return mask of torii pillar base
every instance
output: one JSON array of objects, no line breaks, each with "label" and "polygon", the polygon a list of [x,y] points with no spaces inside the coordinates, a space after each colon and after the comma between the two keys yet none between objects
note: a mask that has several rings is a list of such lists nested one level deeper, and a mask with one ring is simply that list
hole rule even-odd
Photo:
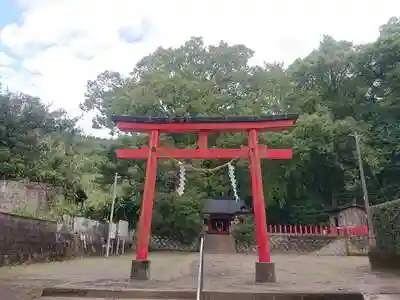
[{"label": "torii pillar base", "polygon": [[256,262],[255,265],[255,279],[256,283],[259,283],[276,282],[275,268],[275,264],[271,262]]},{"label": "torii pillar base", "polygon": [[149,280],[150,278],[150,261],[148,260],[132,260],[131,266],[130,279],[133,280]]}]

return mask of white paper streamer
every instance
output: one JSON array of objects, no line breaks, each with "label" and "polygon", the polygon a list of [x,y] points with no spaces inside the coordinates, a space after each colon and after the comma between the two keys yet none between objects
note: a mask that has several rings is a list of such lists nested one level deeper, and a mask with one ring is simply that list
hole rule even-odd
[{"label": "white paper streamer", "polygon": [[229,163],[228,166],[228,173],[230,180],[233,192],[233,195],[237,203],[238,201],[239,203],[240,199],[238,193],[237,187],[237,183],[235,175],[235,168],[232,163]]},{"label": "white paper streamer", "polygon": [[186,174],[185,165],[181,162],[180,161],[178,162],[179,168],[179,172],[180,178],[179,185],[176,191],[177,191],[178,195],[181,196],[183,195],[185,187]]}]

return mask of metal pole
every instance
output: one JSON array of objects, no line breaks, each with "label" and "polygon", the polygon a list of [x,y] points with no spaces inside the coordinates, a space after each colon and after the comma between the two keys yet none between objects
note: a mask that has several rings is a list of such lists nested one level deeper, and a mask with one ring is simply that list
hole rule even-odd
[{"label": "metal pole", "polygon": [[112,227],[114,210],[116,197],[116,190],[118,177],[118,173],[115,173],[114,178],[113,188],[112,201],[110,214],[109,218],[108,235],[107,241],[106,256],[107,258],[109,255],[111,239],[111,231]]},{"label": "metal pole", "polygon": [[369,238],[370,244],[374,239],[372,216],[370,210],[370,208],[368,194],[365,177],[363,166],[363,164],[360,147],[360,140],[358,135],[355,131],[354,135],[355,139],[356,149],[358,161],[360,177],[362,186],[363,194],[364,206],[366,211],[367,217],[368,228]]},{"label": "metal pole", "polygon": [[197,284],[196,296],[196,300],[201,300],[202,296],[203,286],[203,279],[204,259],[204,236],[203,234],[200,238],[200,251],[199,260]]}]

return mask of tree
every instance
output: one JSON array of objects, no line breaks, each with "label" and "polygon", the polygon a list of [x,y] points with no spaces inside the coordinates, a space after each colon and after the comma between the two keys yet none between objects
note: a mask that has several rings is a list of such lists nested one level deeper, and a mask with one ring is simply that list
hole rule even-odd
[{"label": "tree", "polygon": [[[177,49],[159,49],[139,62],[130,77],[124,78],[118,73],[107,71],[99,75],[97,79],[88,83],[87,97],[81,108],[88,110],[97,109],[99,113],[96,118],[97,124],[111,129],[113,125],[108,121],[111,115],[118,114],[130,115],[147,114],[167,116],[202,115],[218,116],[255,114],[288,111],[298,111],[300,115],[297,127],[288,134],[264,134],[260,137],[264,143],[276,147],[293,146],[296,154],[291,162],[281,162],[267,161],[263,163],[264,189],[269,206],[277,204],[290,210],[296,210],[295,206],[313,206],[320,209],[354,201],[360,194],[360,189],[351,135],[354,130],[366,134],[370,128],[358,117],[364,103],[360,96],[366,89],[360,89],[355,60],[360,55],[355,47],[349,42],[335,40],[326,35],[318,49],[302,60],[297,61],[287,69],[278,64],[251,67],[248,63],[254,52],[242,45],[230,46],[223,42],[216,46],[205,46],[201,38],[193,38]],[[194,186],[205,192],[207,197],[230,193],[229,177],[222,173],[211,175],[189,177],[189,190]],[[163,189],[176,179],[177,172],[170,170],[175,166],[170,160],[160,164],[160,174],[157,185],[160,190],[160,199],[168,198],[175,188]],[[144,166],[141,162],[124,162],[124,168],[131,170],[128,177],[135,182],[134,188],[137,193],[141,193],[143,188]],[[241,162],[236,169],[242,198],[250,203],[251,197],[247,162]],[[238,147],[245,142],[245,135],[219,134],[211,137],[211,143],[218,147]],[[172,147],[194,147],[195,136],[187,135],[164,135],[161,142]],[[379,163],[376,155],[366,142],[364,149],[367,161],[372,170],[377,170]],[[142,136],[133,136],[130,146],[146,143]],[[217,162],[204,161],[196,166],[214,167]],[[111,151],[108,156],[115,166],[119,166]]]},{"label": "tree", "polygon": [[0,175],[2,179],[34,182],[40,185],[46,193],[50,207],[54,201],[59,202],[59,196],[68,202],[79,204],[87,198],[86,192],[83,187],[84,174],[94,172],[93,160],[94,152],[93,147],[89,156],[81,150],[85,147],[85,139],[76,125],[78,119],[68,117],[65,111],[59,110],[51,110],[50,106],[46,105],[38,98],[23,94],[1,93],[0,99]]},{"label": "tree", "polygon": [[399,154],[400,140],[400,127],[397,120],[400,118],[400,105],[399,101],[400,91],[399,79],[400,73],[399,59],[400,55],[400,22],[399,18],[391,18],[387,24],[380,27],[380,35],[376,42],[364,46],[361,51],[356,62],[358,81],[366,87],[363,99],[364,99],[360,116],[368,127],[369,134],[366,138],[367,145],[373,149],[376,154],[378,167],[369,172],[369,175],[378,190],[378,197],[385,200],[396,199],[399,197],[399,183],[396,179],[400,174],[400,158]]},{"label": "tree", "polygon": [[[281,65],[268,65],[269,74],[264,68],[256,67],[249,67],[248,62],[254,52],[242,45],[230,46],[223,42],[216,46],[206,47],[201,38],[193,38],[177,49],[159,49],[139,62],[129,78],[121,78],[120,74],[109,71],[100,74],[95,81],[89,81],[86,101],[81,106],[87,110],[96,109],[100,112],[95,120],[104,120],[99,124],[110,129],[113,125],[108,122],[110,116],[114,114],[147,114],[168,116],[203,115],[224,116],[262,110],[266,112],[271,111],[271,103],[279,107],[279,100],[286,91],[287,81],[279,89],[275,83],[285,74]],[[188,177],[192,184],[201,187],[201,190],[209,191],[211,196],[215,195],[212,191],[220,193],[229,193],[230,188],[228,176],[221,173],[220,178],[212,177]],[[172,147],[193,147],[196,141],[193,135],[164,135],[162,142]],[[240,138],[235,140],[233,135],[221,134],[211,138],[211,142],[218,146],[229,146],[242,144]],[[159,186],[165,186],[167,181],[174,181],[175,173],[163,172],[163,183]],[[203,161],[203,166],[208,167],[216,166],[216,162]],[[161,164],[160,169],[171,168],[171,162]],[[221,189],[219,180],[223,180],[225,188]],[[141,144],[143,140],[137,139],[136,143]],[[137,182],[142,182],[138,177]],[[143,173],[138,176],[142,178]]]},{"label": "tree", "polygon": [[[13,179],[26,179],[48,183],[61,189],[64,197],[73,200],[83,191],[88,197],[84,206],[88,214],[103,216],[111,200],[110,193],[114,173],[118,172],[122,178],[118,193],[120,197],[116,210],[118,218],[129,219],[135,227],[145,176],[145,163],[141,161],[117,161],[114,150],[120,147],[136,147],[146,144],[146,137],[141,134],[118,135],[109,117],[114,115],[201,116],[251,115],[287,112],[299,112],[298,124],[288,133],[266,133],[260,135],[260,141],[272,147],[294,147],[295,155],[291,161],[263,161],[264,190],[271,222],[320,222],[319,218],[309,217],[327,208],[362,201],[353,134],[356,130],[362,139],[362,154],[372,204],[399,197],[399,185],[398,181],[400,158],[399,93],[400,23],[398,18],[393,18],[380,28],[380,35],[374,43],[359,45],[325,36],[318,47],[303,59],[299,59],[286,68],[279,63],[256,66],[248,65],[255,52],[243,45],[229,45],[223,41],[216,45],[206,46],[201,38],[193,37],[178,48],[159,49],[139,61],[129,76],[106,70],[88,83],[85,101],[81,105],[82,110],[98,112],[94,120],[94,126],[110,129],[118,137],[112,141],[96,140],[82,135],[76,127],[76,120],[59,111],[53,111],[36,98],[24,95],[1,94],[0,113],[3,121],[0,125],[0,176]],[[166,236],[165,223],[177,232],[186,232],[179,237],[183,241],[197,228],[203,199],[223,195],[233,195],[226,169],[210,174],[202,172],[188,172],[184,197],[178,197],[175,192],[179,177],[176,161],[170,159],[159,162],[153,232]],[[248,161],[241,161],[235,164],[240,196],[250,205],[251,196]],[[210,136],[210,145],[225,148],[235,148],[246,143],[246,135],[221,133]],[[196,137],[190,134],[170,134],[162,136],[162,144],[171,147],[195,147]],[[226,161],[194,161],[189,163],[198,168],[212,168]]]}]

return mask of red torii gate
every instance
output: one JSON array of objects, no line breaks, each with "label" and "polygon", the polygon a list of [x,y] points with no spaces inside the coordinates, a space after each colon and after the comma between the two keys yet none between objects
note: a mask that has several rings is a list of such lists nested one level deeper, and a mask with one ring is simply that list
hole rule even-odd
[{"label": "red torii gate", "polygon": [[[148,248],[151,231],[151,225],[157,168],[157,159],[162,158],[187,159],[225,159],[244,158],[250,160],[250,170],[256,230],[256,238],[259,260],[256,264],[256,281],[262,282],[275,281],[275,274],[274,265],[270,259],[269,239],[266,224],[266,216],[260,159],[292,159],[292,149],[268,149],[265,145],[258,145],[258,131],[281,131],[289,129],[295,122],[298,116],[293,114],[272,115],[257,117],[157,117],[115,116],[111,118],[122,132],[149,132],[149,138],[148,147],[116,150],[118,159],[147,159],[146,176],[138,228],[139,228],[137,245],[136,260],[132,260],[131,279],[147,280],[150,276],[150,262],[148,258]],[[208,148],[208,134],[219,131],[232,132],[248,131],[248,146],[243,146],[238,149],[220,149]],[[170,149],[160,146],[160,133],[198,133],[198,149]]]}]

